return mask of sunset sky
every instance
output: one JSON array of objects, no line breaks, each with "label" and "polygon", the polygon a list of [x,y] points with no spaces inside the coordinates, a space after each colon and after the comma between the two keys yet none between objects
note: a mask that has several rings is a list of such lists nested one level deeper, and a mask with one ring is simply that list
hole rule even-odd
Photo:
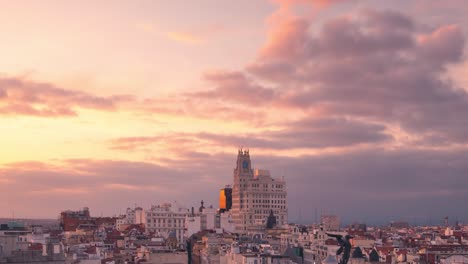
[{"label": "sunset sky", "polygon": [[384,1],[348,0],[257,0],[85,1],[16,1],[0,0],[0,216],[56,218],[61,210],[89,206],[92,215],[115,215],[136,204],[143,207],[175,200],[188,207],[199,206],[200,200],[217,207],[219,189],[231,183],[238,147],[249,148],[254,167],[268,169],[274,177],[284,177],[287,182],[290,221],[313,222],[316,210],[337,214],[347,221],[368,221],[406,220],[412,222],[441,222],[444,217],[468,221],[468,66],[467,58],[468,4],[463,0],[406,0]]}]

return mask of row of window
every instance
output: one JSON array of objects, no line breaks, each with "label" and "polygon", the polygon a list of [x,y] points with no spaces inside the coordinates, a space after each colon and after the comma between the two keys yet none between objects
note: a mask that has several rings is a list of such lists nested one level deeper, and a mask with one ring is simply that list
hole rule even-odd
[{"label": "row of window", "polygon": [[162,217],[185,217],[185,214],[174,214],[158,213],[147,213],[147,217],[157,217],[155,216]]},{"label": "row of window", "polygon": [[[253,205],[252,209],[253,208],[273,208],[282,209],[286,209],[286,206],[274,205]],[[240,208],[241,209],[245,208],[241,203]],[[248,209],[249,207],[248,205],[246,206],[245,207],[246,208]]]},{"label": "row of window", "polygon": [[[163,233],[165,232],[169,232],[173,231],[173,229],[163,228],[149,228],[148,230],[152,232],[159,232]],[[182,230],[175,230],[177,236],[178,235],[182,235],[184,231]]]},{"label": "row of window", "polygon": [[[146,222],[151,223],[151,222],[155,223],[166,223],[166,219],[157,219],[151,218]],[[181,223],[185,222],[185,219],[167,219],[167,223],[173,223],[171,222],[177,223]]]},{"label": "row of window", "polygon": [[[253,203],[266,203],[281,204],[286,204],[286,201],[284,200],[260,200],[254,199],[253,201],[252,199]],[[249,200],[245,201],[248,203]]]},{"label": "row of window", "polygon": [[[268,215],[270,214],[270,210],[254,210],[254,213],[257,214],[263,214]],[[276,210],[273,210],[273,213],[278,215],[280,212]],[[252,216],[249,217],[252,218]],[[283,216],[280,217],[283,218]],[[263,216],[258,216],[261,217]],[[278,219],[278,216],[277,217]]]},{"label": "row of window", "polygon": [[[273,208],[282,209],[286,209],[286,207],[285,206],[273,205],[269,206],[271,205],[253,205],[253,208]],[[246,208],[249,208],[247,205]]]},{"label": "row of window", "polygon": [[[251,201],[253,202],[251,203],[255,203],[271,204],[269,203],[276,204],[286,204],[286,201],[284,200],[259,200],[255,199]],[[249,202],[248,198],[247,200],[243,201],[245,200],[240,200],[241,205],[242,204],[245,203],[249,203]]]},{"label": "row of window", "polygon": [[175,228],[180,227],[184,227],[184,224],[174,224],[173,227],[171,223],[167,224],[167,227],[165,223],[156,223],[158,224],[154,223],[153,224],[149,223],[148,226],[149,227],[166,227],[170,228],[174,227]]},{"label": "row of window", "polygon": [[[286,197],[286,195],[284,194],[261,194],[255,193],[250,195],[254,198],[276,198],[285,199]],[[249,197],[248,193],[246,196],[247,197]]]},{"label": "row of window", "polygon": [[[260,185],[258,184],[251,184],[253,185],[246,184],[240,184],[240,186],[238,187],[245,188],[251,188],[255,190],[259,190],[260,187],[254,185]],[[280,191],[284,188],[282,187],[276,187],[276,185],[272,185],[271,188],[272,188],[271,191]],[[268,184],[264,184],[266,185],[262,186],[264,191],[266,191],[271,190],[268,188]]]}]

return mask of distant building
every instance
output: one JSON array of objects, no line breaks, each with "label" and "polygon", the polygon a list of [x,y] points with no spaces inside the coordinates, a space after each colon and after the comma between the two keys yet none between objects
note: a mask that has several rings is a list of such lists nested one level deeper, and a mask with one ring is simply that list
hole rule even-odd
[{"label": "distant building", "polygon": [[89,209],[88,207],[84,207],[82,210],[74,211],[69,210],[61,212],[60,217],[60,225],[63,231],[74,231],[78,228],[80,224],[83,224],[90,223],[92,220]]},{"label": "distant building", "polygon": [[448,245],[431,245],[422,247],[418,252],[419,256],[422,261],[430,264],[443,263],[468,263],[464,262],[468,257],[468,245],[452,245],[446,244]]},{"label": "distant building", "polygon": [[118,217],[116,221],[116,229],[120,231],[124,230],[128,227],[134,225],[139,225],[141,224],[146,225],[146,214],[144,210],[140,207],[135,207],[134,209],[128,208],[126,210],[125,214]]},{"label": "distant building", "polygon": [[164,203],[160,205],[152,206],[146,213],[146,230],[149,232],[154,233],[167,238],[172,231],[180,246],[182,246],[185,240],[184,236],[185,228],[185,222],[186,216],[188,216],[190,212],[189,209],[179,206],[175,204],[168,203]]},{"label": "distant building", "polygon": [[88,207],[84,207],[82,210],[74,211],[69,210],[61,212],[60,217],[60,226],[62,230],[66,232],[75,231],[79,229],[93,229],[103,225],[107,227],[115,227],[117,218],[113,217],[91,217],[90,212]]},{"label": "distant building", "polygon": [[210,206],[206,208],[202,205],[200,207],[199,212],[195,213],[192,207],[192,212],[186,217],[185,226],[186,224],[186,237],[189,237],[193,234],[201,231],[208,230],[214,231],[216,230],[233,233],[235,230],[234,222],[232,218],[231,211],[219,211]]},{"label": "distant building", "polygon": [[150,253],[149,258],[145,263],[149,264],[153,263],[158,264],[162,263],[181,264],[186,264],[188,256],[187,257],[187,252],[157,252],[155,253]]},{"label": "distant building", "polygon": [[325,214],[323,215],[321,215],[321,223],[323,227],[325,230],[334,231],[339,231],[341,222],[340,221],[340,217],[335,215]]},{"label": "distant building", "polygon": [[232,189],[230,186],[226,186],[226,187],[220,190],[220,201],[219,199],[220,204],[219,207],[221,211],[227,211],[231,209],[232,207]]},{"label": "distant building", "polygon": [[237,160],[236,167],[234,170],[234,183],[232,193],[232,213],[236,228],[236,232],[243,233],[248,233],[248,230],[266,226],[267,219],[272,210],[277,219],[276,223],[281,226],[288,223],[288,213],[286,197],[287,195],[285,180],[272,178],[268,170],[253,170],[250,158],[249,151],[245,151],[239,150]]},{"label": "distant building", "polygon": [[0,263],[64,263],[65,258],[63,248],[63,244],[57,238],[51,238],[50,233],[44,233],[41,225],[29,225],[27,226],[22,222],[13,221],[6,224],[0,224]]},{"label": "distant building", "polygon": [[399,229],[400,228],[407,228],[409,227],[409,223],[405,221],[394,221],[390,222],[390,227],[393,228]]}]

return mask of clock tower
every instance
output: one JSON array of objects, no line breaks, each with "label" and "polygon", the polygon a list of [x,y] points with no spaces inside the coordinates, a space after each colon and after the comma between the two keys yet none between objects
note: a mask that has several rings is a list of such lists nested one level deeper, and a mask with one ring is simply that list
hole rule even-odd
[{"label": "clock tower", "polygon": [[251,178],[253,177],[253,173],[249,152],[248,150],[244,150],[244,152],[241,148],[238,152],[237,162],[236,167],[234,170],[234,177],[245,178]]},{"label": "clock tower", "polygon": [[286,184],[283,179],[276,179],[271,177],[268,170],[253,169],[252,166],[249,151],[240,149],[237,157],[236,166],[233,172],[234,179],[232,191],[232,206],[231,210],[233,219],[236,227],[236,232],[241,233],[248,233],[252,228],[256,229],[265,227],[267,222],[268,216],[273,212],[279,225],[287,224]]},{"label": "clock tower", "polygon": [[[245,229],[238,226],[244,226],[246,222],[244,213],[246,209],[246,197],[247,199],[246,191],[249,180],[253,178],[253,172],[250,158],[249,151],[240,149],[238,152],[236,167],[233,172],[234,176],[234,181],[232,195],[232,203],[233,219],[236,224],[236,229]],[[239,232],[246,231],[244,230],[236,230]]]}]

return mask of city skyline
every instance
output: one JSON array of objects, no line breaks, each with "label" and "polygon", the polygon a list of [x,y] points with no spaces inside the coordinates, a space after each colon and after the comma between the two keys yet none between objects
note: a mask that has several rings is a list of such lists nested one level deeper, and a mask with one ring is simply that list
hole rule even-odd
[{"label": "city skyline", "polygon": [[202,200],[217,207],[219,190],[231,182],[239,147],[249,148],[254,168],[269,170],[274,178],[284,177],[287,183],[289,221],[294,222],[313,222],[321,211],[339,215],[343,222],[383,223],[392,220],[439,223],[447,215],[453,220],[468,221],[468,161],[468,121],[468,63],[466,59],[466,37],[468,33],[468,5],[459,0],[441,1],[294,0],[234,1],[98,1],[65,2],[61,1],[0,1],[0,30],[5,40],[0,43],[0,147],[0,217],[37,218],[55,218],[63,210],[88,206],[94,214],[112,216],[135,204],[148,208],[153,204],[176,201],[188,206],[196,205]]}]

